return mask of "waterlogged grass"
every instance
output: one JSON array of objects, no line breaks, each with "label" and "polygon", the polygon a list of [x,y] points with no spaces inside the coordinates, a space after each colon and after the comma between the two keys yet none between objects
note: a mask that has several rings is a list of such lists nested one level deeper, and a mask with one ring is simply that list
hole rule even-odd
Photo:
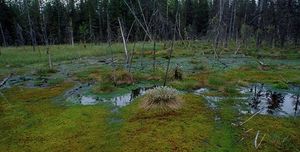
[{"label": "waterlogged grass", "polygon": [[[244,132],[241,134],[240,138],[245,138],[242,142],[245,151],[257,151],[254,146],[254,142],[257,132],[260,131],[260,133],[257,142],[259,143],[264,135],[265,137],[261,143],[263,143],[258,148],[259,151],[285,151],[287,152],[294,151],[296,152],[300,150],[300,134],[299,129],[300,121],[299,117],[297,118],[281,118],[269,116],[256,116],[244,125],[243,128]],[[246,116],[242,119],[245,120],[249,118],[249,116]]]},{"label": "waterlogged grass", "polygon": [[[104,43],[100,43],[98,44],[75,44],[74,46],[68,45],[52,45],[48,47],[52,57],[53,62],[82,58],[83,57],[92,57],[107,56],[111,55],[111,51],[116,55],[120,55],[124,52],[123,43],[113,43],[111,48],[108,47],[108,44]],[[1,48],[2,54],[0,57],[0,67],[15,67],[24,66],[29,64],[44,63],[48,63],[48,56],[46,52],[47,48],[46,46],[37,46],[34,52],[31,46],[21,46],[19,47],[11,47]],[[299,59],[300,57],[299,48],[292,46],[287,46],[284,48],[274,48],[266,46],[257,50],[254,43],[250,45],[240,47],[241,53],[255,57],[277,58],[280,59]],[[213,45],[206,41],[189,41],[179,42],[179,41],[175,43],[175,50],[174,48],[173,58],[184,57],[196,57],[194,55],[213,54]],[[144,57],[151,58],[153,57],[153,43],[149,42],[144,43],[139,41],[135,46],[134,58],[136,59],[143,55]],[[170,42],[156,42],[156,48],[157,52],[156,53],[157,58],[168,58],[167,50],[170,48],[171,44]],[[235,42],[229,42],[228,48],[220,48],[221,57],[226,54],[232,54],[236,51],[236,47]],[[128,46],[128,50],[131,52],[133,48],[134,44],[129,42]],[[195,69],[202,69],[202,66],[195,66]]]},{"label": "waterlogged grass", "polygon": [[[281,67],[271,69],[265,71],[257,69],[257,66],[252,67],[246,66],[241,67],[232,69],[224,70],[219,70],[203,72],[193,75],[194,79],[199,82],[193,84],[198,84],[200,87],[207,87],[220,93],[226,96],[235,96],[239,95],[237,88],[243,86],[247,86],[254,83],[262,83],[271,85],[277,89],[288,89],[290,84],[300,84],[300,70],[292,68],[279,68]],[[182,81],[182,83],[184,82],[186,81]]]}]

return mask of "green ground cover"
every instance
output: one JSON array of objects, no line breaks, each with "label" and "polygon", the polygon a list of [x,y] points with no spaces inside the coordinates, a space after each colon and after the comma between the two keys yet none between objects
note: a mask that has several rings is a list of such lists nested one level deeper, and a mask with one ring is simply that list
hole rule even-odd
[{"label": "green ground cover", "polygon": [[[79,84],[92,83],[89,93],[109,98],[120,95],[142,86],[162,85],[163,81],[168,44],[158,43],[157,62],[155,72],[152,68],[152,44],[147,42],[144,48],[142,43],[137,44],[132,65],[131,73],[127,71],[122,63],[123,57],[122,44],[118,43],[111,46],[117,60],[115,72],[110,64],[101,62],[110,58],[110,53],[106,44],[88,44],[86,48],[82,45],[69,46],[63,45],[50,47],[55,70],[49,70],[47,66],[48,57],[45,53],[45,47],[39,47],[40,51],[32,52],[30,47],[8,48],[2,48],[2,54],[0,58],[0,80],[4,79],[9,73],[14,72],[14,76],[21,76],[25,75],[33,79],[34,88],[23,85],[14,85],[0,90],[0,151],[131,151],[246,151],[296,151],[300,151],[300,133],[299,129],[300,117],[281,117],[269,115],[257,115],[242,126],[233,125],[246,120],[252,115],[248,114],[240,114],[236,107],[243,101],[233,99],[242,96],[237,88],[248,86],[255,83],[263,83],[279,90],[289,90],[291,85],[300,85],[300,70],[299,49],[291,47],[270,49],[266,47],[259,51],[259,57],[250,46],[242,49],[245,56],[234,56],[234,44],[223,50],[220,60],[212,59],[212,46],[206,42],[196,42],[176,43],[172,61],[172,66],[169,74],[168,85],[182,91],[181,96],[183,104],[181,109],[167,112],[149,111],[142,109],[140,105],[143,100],[143,96],[139,97],[127,106],[115,108],[110,102],[87,106],[66,102],[64,94]],[[217,102],[217,108],[211,108],[205,98],[193,94],[194,90],[200,88],[208,88],[206,95],[220,97],[227,97]],[[175,80],[173,75],[176,64],[180,65],[183,76],[183,80]],[[253,144],[258,130],[260,132],[259,141],[265,135],[261,145],[256,149]],[[113,72],[118,80],[116,85],[112,83]],[[263,61],[267,66],[263,68],[258,64],[257,60]],[[47,83],[45,87],[38,87],[34,85]],[[134,46],[130,43],[129,50]],[[142,66],[140,61],[144,61]]]}]

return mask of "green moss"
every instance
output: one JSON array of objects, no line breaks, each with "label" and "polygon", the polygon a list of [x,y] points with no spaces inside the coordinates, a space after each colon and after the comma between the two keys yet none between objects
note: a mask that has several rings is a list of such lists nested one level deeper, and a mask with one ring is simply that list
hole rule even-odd
[{"label": "green moss", "polygon": [[111,70],[108,68],[103,67],[99,67],[97,68],[89,68],[79,72],[75,73],[74,76],[76,78],[80,81],[84,82],[89,81],[93,81],[102,82],[106,80],[109,76],[109,74]]},{"label": "green moss", "polygon": [[195,151],[204,151],[208,148],[207,141],[213,130],[213,113],[205,105],[202,98],[197,97],[189,94],[182,96],[184,104],[181,110],[164,113],[153,111],[144,111],[139,108],[139,104],[142,99],[141,98],[131,105],[125,108],[122,112],[125,121],[120,133],[120,138],[122,145],[121,151]]},{"label": "green moss", "polygon": [[67,107],[55,105],[52,101],[53,98],[60,94],[67,87],[61,86],[57,87],[40,89],[32,89],[16,88],[5,91],[4,95],[7,99],[7,102],[0,98],[0,122],[1,120],[0,131],[0,149],[4,151],[84,151],[97,151],[100,149],[106,151],[112,151],[113,147],[104,146],[107,145],[107,134],[109,134],[110,130],[106,122],[109,115],[108,109],[104,106],[75,106]]},{"label": "green moss", "polygon": [[287,84],[283,82],[278,82],[274,84],[273,87],[277,89],[288,89],[289,88],[288,84]]},{"label": "green moss", "polygon": [[211,75],[208,80],[209,84],[215,86],[221,86],[225,84],[225,82],[224,78],[220,75]]},{"label": "green moss", "polygon": [[239,92],[236,88],[238,87],[230,85],[228,86],[226,86],[224,90],[224,93],[230,96],[234,96],[239,95]]},{"label": "green moss", "polygon": [[[244,151],[255,151],[253,143],[254,139],[258,130],[260,133],[259,142],[264,134],[266,135],[259,149],[261,151],[299,151],[300,138],[300,133],[298,129],[300,124],[300,118],[278,118],[278,117],[258,115],[249,121],[243,126],[245,131],[250,130],[246,134],[244,131],[240,138],[244,137],[246,139],[242,142],[244,147]],[[245,120],[249,118],[249,116],[245,116],[244,119]]]},{"label": "green moss", "polygon": [[48,83],[50,84],[48,85],[52,85],[51,86],[60,84],[64,82],[64,78],[60,77],[56,77],[58,78],[49,79]]},{"label": "green moss", "polygon": [[170,82],[169,85],[179,90],[192,90],[196,89],[200,87],[200,85],[196,80],[190,79],[185,79],[183,80],[175,80]]},{"label": "green moss", "polygon": [[47,69],[44,68],[42,69],[38,69],[36,72],[37,75],[42,76],[47,76],[57,72],[57,70],[53,69],[45,68]]}]

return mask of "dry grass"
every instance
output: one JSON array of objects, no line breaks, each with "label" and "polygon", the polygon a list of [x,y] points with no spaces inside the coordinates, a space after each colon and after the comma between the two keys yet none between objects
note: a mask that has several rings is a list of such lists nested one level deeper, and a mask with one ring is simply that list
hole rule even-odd
[{"label": "dry grass", "polygon": [[175,110],[180,109],[182,104],[182,100],[179,96],[179,92],[175,89],[168,87],[157,87],[153,89],[147,91],[145,95],[144,100],[141,104],[141,108],[148,110],[154,109],[164,111]]}]

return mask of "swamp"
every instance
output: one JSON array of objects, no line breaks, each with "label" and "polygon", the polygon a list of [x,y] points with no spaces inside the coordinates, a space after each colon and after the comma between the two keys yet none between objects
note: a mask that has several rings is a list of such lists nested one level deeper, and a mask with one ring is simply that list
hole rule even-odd
[{"label": "swamp", "polygon": [[300,1],[294,0],[146,0],[0,0],[0,152],[136,152],[257,152],[300,152]]},{"label": "swamp", "polygon": [[[7,151],[71,151],[75,149],[79,151],[241,151],[255,151],[254,141],[256,136],[261,144],[258,149],[262,151],[298,151],[300,142],[299,120],[300,110],[299,100],[300,90],[300,59],[294,59],[294,53],[291,57],[283,55],[274,58],[269,51],[261,61],[269,67],[263,70],[257,59],[251,56],[234,55],[230,52],[225,52],[219,60],[214,60],[209,48],[200,48],[206,42],[192,42],[198,47],[188,49],[180,48],[182,43],[178,42],[170,68],[167,85],[179,91],[179,95],[183,102],[180,109],[172,111],[161,112],[141,109],[140,105],[146,91],[163,85],[164,69],[167,64],[166,51],[162,43],[158,44],[156,68],[153,72],[152,55],[139,56],[138,54],[133,58],[130,73],[124,68],[122,46],[118,43],[111,45],[115,52],[114,62],[98,45],[88,45],[85,49],[81,44],[74,47],[79,50],[84,49],[84,54],[79,54],[69,46],[62,45],[52,46],[53,52],[53,70],[48,69],[46,55],[39,56],[33,55],[30,47],[20,48],[5,48],[0,59],[1,71],[0,79],[4,80],[0,92],[1,135],[0,149]],[[180,69],[183,79],[175,79],[175,69]],[[63,53],[72,54],[67,60],[60,50],[68,50]],[[151,44],[147,43],[144,50],[151,49]],[[115,71],[116,84],[111,80]],[[138,42],[137,47],[143,45]],[[115,64],[114,70],[111,64]]]}]

